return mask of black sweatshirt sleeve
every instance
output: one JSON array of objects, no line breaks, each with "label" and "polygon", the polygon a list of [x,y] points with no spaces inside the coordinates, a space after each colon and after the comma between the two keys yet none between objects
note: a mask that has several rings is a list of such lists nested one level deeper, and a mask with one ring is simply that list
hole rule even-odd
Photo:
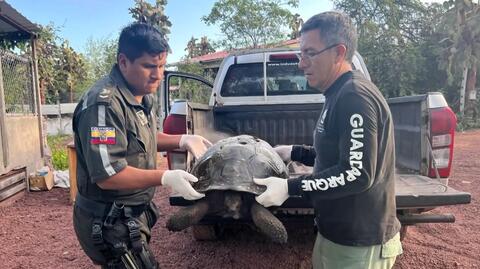
[{"label": "black sweatshirt sleeve", "polygon": [[315,162],[315,158],[316,154],[314,147],[305,145],[293,145],[291,155],[291,159],[292,161],[296,161],[308,166],[313,166]]},{"label": "black sweatshirt sleeve", "polygon": [[316,196],[320,199],[328,199],[337,198],[365,191],[372,185],[376,169],[377,149],[377,108],[373,99],[368,93],[361,93],[354,91],[349,91],[339,98],[334,107],[333,123],[329,123],[330,128],[335,128],[339,136],[339,142],[338,147],[339,155],[338,162],[334,165],[320,172],[309,175],[305,175],[295,179],[289,180],[289,194],[295,196],[311,197]]}]

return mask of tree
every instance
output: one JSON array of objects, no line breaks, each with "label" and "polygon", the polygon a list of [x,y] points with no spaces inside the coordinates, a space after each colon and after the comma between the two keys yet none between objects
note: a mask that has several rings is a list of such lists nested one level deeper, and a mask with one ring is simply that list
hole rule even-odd
[{"label": "tree", "polygon": [[87,64],[83,56],[75,51],[71,46],[70,48],[68,41],[65,40],[60,47],[59,53],[60,53],[57,65],[57,73],[55,77],[56,87],[58,89],[66,89],[67,91],[63,93],[68,95],[69,102],[73,104],[75,97],[74,92],[78,85],[87,78]]},{"label": "tree", "polygon": [[49,102],[53,99],[49,96],[53,94],[48,94],[48,89],[52,89],[54,85],[56,59],[55,55],[58,55],[58,47],[56,44],[59,38],[57,35],[58,29],[52,23],[46,26],[40,26],[41,30],[36,44],[37,46],[38,72],[39,80],[39,84],[41,99],[41,103],[47,103],[47,98]]},{"label": "tree", "polygon": [[207,36],[205,36],[201,37],[201,39],[200,43],[197,43],[197,38],[192,37],[187,44],[187,46],[185,49],[187,52],[186,58],[188,59],[204,55],[215,52],[215,50],[211,44],[210,43]]},{"label": "tree", "polygon": [[89,38],[87,41],[85,52],[85,56],[87,69],[87,75],[85,79],[82,83],[79,88],[79,92],[83,92],[89,88],[96,81],[109,73],[113,65],[116,64],[117,48],[117,40],[109,37],[106,37],[97,39]]},{"label": "tree", "polygon": [[295,39],[299,37],[300,37],[300,33],[301,27],[302,27],[304,22],[303,20],[297,12],[292,18],[289,26],[291,31],[290,36],[289,34],[290,39]]},{"label": "tree", "polygon": [[[470,116],[476,119],[478,112],[478,107],[473,101],[468,98],[473,91],[474,93],[477,77],[477,71],[480,64],[480,6],[474,3],[470,0],[451,0],[443,4],[448,10],[442,17],[439,27],[439,31],[444,34],[444,38],[440,41],[444,48],[441,54],[441,68],[445,70],[448,76],[448,82],[454,85],[454,77],[457,77],[465,71],[466,77],[462,78],[467,82],[460,87],[465,87],[465,96],[459,96],[464,100],[460,100],[460,104],[465,103],[465,109],[470,112]],[[460,105],[460,114],[463,115],[463,106]]]},{"label": "tree", "polygon": [[437,65],[430,63],[439,63],[431,51],[439,48],[433,41],[435,18],[444,11],[437,5],[425,6],[417,0],[391,1],[369,0],[365,1],[357,0],[334,0],[335,7],[349,14],[356,24],[359,37],[358,42],[358,50],[363,55],[371,73],[373,80],[387,97],[400,96],[426,92],[432,89],[437,90],[442,87],[443,79],[431,80],[432,76],[441,78],[441,71],[437,70]]},{"label": "tree", "polygon": [[298,7],[298,0],[290,0],[286,1],[278,0],[218,0],[214,5],[209,15],[201,17],[207,25],[219,24],[221,32],[223,33],[224,37],[220,44],[228,49],[247,47],[257,48],[262,45],[278,42],[286,38],[288,29],[287,28],[293,17],[292,13],[289,11],[288,7]]},{"label": "tree", "polygon": [[[42,99],[42,103],[53,104],[57,103],[60,96],[68,96],[68,101],[73,102],[75,98],[73,92],[81,83],[86,76],[87,70],[85,60],[82,54],[76,52],[68,45],[68,41],[64,40],[57,35],[58,29],[55,25],[51,24],[42,27],[37,42],[37,48],[38,70],[40,91]],[[25,51],[28,53],[29,49]]]},{"label": "tree", "polygon": [[208,37],[206,36],[202,36],[201,39],[199,46],[199,56],[205,55],[210,53],[215,52],[215,50],[208,40]]},{"label": "tree", "polygon": [[129,12],[136,21],[149,24],[156,28],[166,36],[164,37],[168,40],[167,36],[170,32],[170,28],[172,25],[168,18],[165,14],[164,10],[168,0],[156,0],[155,6],[152,5],[142,0],[135,0],[135,5],[133,8],[129,8]]},{"label": "tree", "polygon": [[198,48],[196,43],[197,39],[192,36],[192,37],[187,44],[185,51],[187,51],[187,58],[192,58],[197,56],[198,54]]}]

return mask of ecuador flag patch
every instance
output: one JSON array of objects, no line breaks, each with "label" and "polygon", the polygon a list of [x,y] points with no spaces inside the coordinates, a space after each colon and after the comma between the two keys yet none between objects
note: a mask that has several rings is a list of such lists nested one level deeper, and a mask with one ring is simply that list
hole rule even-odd
[{"label": "ecuador flag patch", "polygon": [[112,145],[116,143],[115,130],[115,128],[111,127],[91,127],[91,144],[105,144]]}]

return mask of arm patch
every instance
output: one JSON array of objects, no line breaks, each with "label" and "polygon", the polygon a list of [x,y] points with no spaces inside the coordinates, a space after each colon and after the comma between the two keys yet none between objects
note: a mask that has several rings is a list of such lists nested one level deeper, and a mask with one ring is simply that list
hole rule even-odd
[{"label": "arm patch", "polygon": [[116,144],[116,135],[115,128],[113,127],[91,127],[90,138],[91,136],[90,143],[95,145],[102,144],[112,145]]}]

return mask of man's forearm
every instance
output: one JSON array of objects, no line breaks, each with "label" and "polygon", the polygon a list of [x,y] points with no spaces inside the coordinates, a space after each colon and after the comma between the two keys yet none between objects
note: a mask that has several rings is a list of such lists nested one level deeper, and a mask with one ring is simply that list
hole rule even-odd
[{"label": "man's forearm", "polygon": [[96,183],[100,188],[108,190],[118,190],[137,189],[146,188],[154,186],[161,185],[161,179],[163,175],[164,170],[148,170],[140,169],[130,166],[128,166],[113,176]]},{"label": "man's forearm", "polygon": [[171,135],[160,132],[158,132],[157,135],[157,151],[166,151],[176,149],[180,148],[179,147],[179,143],[182,136],[183,135]]}]

